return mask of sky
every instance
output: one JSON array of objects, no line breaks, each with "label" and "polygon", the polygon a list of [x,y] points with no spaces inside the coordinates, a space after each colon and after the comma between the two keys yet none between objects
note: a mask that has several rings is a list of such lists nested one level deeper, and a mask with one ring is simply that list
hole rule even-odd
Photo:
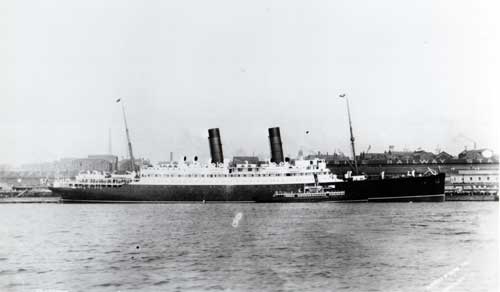
[{"label": "sky", "polygon": [[104,1],[5,0],[0,2],[0,164],[22,164],[107,153],[111,131],[112,152],[121,157],[127,154],[121,106],[114,101],[120,97],[124,103],[135,155],[156,161],[167,160],[172,150],[175,159],[197,155],[206,160],[209,156],[207,128],[220,128],[225,156],[253,154],[269,157],[268,127],[281,127],[285,153],[294,157],[299,150],[349,153],[349,132],[345,101],[337,96],[344,93],[349,97],[357,151],[382,152],[393,144],[397,150],[422,148],[431,151],[441,149],[455,155],[466,147],[472,149],[474,140],[479,148],[499,149],[499,130],[500,22],[498,1],[408,0],[241,1],[237,0],[135,1],[112,0]]}]

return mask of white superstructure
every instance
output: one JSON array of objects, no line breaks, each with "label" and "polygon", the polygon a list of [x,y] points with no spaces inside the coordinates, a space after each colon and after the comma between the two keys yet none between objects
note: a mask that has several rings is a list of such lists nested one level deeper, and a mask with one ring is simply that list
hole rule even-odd
[{"label": "white superstructure", "polygon": [[196,162],[186,163],[170,163],[142,169],[139,181],[131,184],[160,185],[258,185],[281,184],[306,184],[315,182],[314,175],[316,173],[319,183],[337,182],[341,180],[328,169],[324,160],[315,159],[313,160],[299,160],[292,164],[287,162],[278,164],[268,163],[259,165],[246,163],[233,166],[222,164],[217,165],[213,164],[202,165]]},{"label": "white superstructure", "polygon": [[180,162],[164,163],[154,166],[142,168],[138,174],[132,173],[121,175],[113,175],[96,172],[88,172],[79,174],[74,180],[59,180],[54,183],[55,187],[85,188],[118,187],[125,184],[138,185],[259,185],[294,184],[309,184],[316,183],[315,176],[317,177],[317,183],[330,183],[342,181],[326,167],[326,161],[319,159],[312,160],[298,160],[293,163],[284,162],[279,164],[268,162],[261,165],[245,163],[231,166],[227,163],[221,164],[201,164],[197,162]]}]

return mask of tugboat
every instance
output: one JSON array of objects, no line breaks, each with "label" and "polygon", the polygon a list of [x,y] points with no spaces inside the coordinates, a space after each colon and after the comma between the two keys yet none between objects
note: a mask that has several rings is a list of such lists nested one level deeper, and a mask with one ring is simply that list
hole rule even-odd
[{"label": "tugboat", "polygon": [[305,185],[303,189],[299,189],[296,191],[287,192],[285,191],[276,191],[273,195],[272,202],[313,202],[336,201],[341,201],[345,195],[345,191],[339,191],[335,190],[335,185],[327,186],[322,186],[318,185],[318,180],[316,174],[314,174],[315,184],[313,185]]},{"label": "tugboat", "polygon": [[335,201],[339,201],[341,196],[345,196],[345,191],[339,191],[337,192],[332,189],[321,187],[323,186],[305,186],[303,190],[299,190],[295,192],[284,192],[276,191],[273,197],[272,202],[312,202]]}]

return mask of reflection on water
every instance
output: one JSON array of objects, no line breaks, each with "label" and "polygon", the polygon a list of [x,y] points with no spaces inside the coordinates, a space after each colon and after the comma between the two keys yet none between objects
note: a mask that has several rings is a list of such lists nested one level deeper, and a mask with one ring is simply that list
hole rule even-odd
[{"label": "reflection on water", "polygon": [[315,291],[333,290],[356,291],[494,291],[498,285],[498,202],[448,202],[423,204],[336,204],[332,203],[302,204],[208,204],[68,205],[58,204],[0,205],[0,291],[46,289],[69,290],[104,290],[111,291],[137,289],[164,291],[169,290],[199,290],[274,291],[278,290]]}]

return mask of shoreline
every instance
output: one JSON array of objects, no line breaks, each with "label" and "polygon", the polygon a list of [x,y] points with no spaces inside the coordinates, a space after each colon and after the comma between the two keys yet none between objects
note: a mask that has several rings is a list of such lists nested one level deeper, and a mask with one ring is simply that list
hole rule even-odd
[{"label": "shoreline", "polygon": [[[56,196],[50,197],[8,197],[0,198],[0,204],[54,204],[63,203],[60,197]],[[464,201],[473,202],[488,202],[499,201],[498,195],[472,195],[462,194],[460,195],[445,195],[445,202]],[[189,203],[187,202],[179,202],[173,201],[170,203]],[[141,203],[140,201],[136,203]]]},{"label": "shoreline", "polygon": [[20,204],[39,203],[43,204],[48,203],[60,203],[61,198],[58,196],[52,196],[50,197],[8,197],[0,198],[0,204],[17,204],[22,203]]}]

